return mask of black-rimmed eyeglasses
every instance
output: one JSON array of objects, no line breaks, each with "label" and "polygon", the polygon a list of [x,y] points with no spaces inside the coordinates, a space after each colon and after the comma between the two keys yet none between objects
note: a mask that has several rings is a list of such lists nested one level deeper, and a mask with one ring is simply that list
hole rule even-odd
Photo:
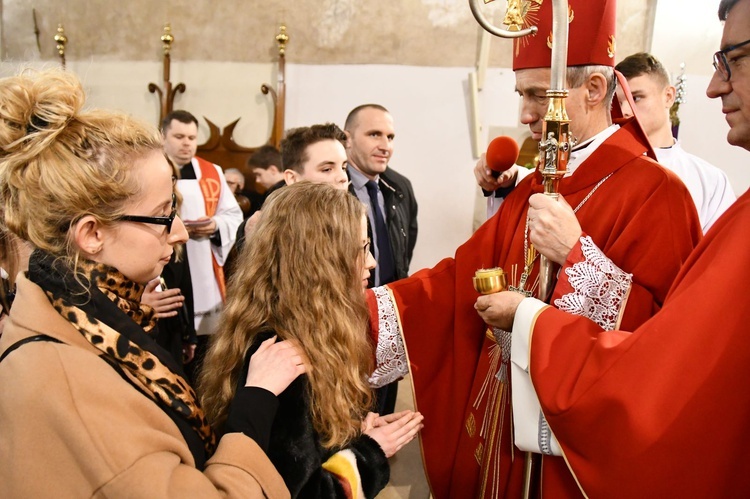
[{"label": "black-rimmed eyeglasses", "polygon": [[725,48],[715,53],[713,57],[713,65],[715,69],[719,74],[724,82],[728,82],[731,77],[731,70],[727,59],[726,54],[734,50],[744,46],[750,44],[750,39],[743,42]]},{"label": "black-rimmed eyeglasses", "polygon": [[169,234],[174,220],[176,216],[176,198],[175,194],[172,194],[172,202],[170,215],[166,217],[153,217],[133,215],[123,215],[116,220],[162,225],[167,226],[167,234]]}]

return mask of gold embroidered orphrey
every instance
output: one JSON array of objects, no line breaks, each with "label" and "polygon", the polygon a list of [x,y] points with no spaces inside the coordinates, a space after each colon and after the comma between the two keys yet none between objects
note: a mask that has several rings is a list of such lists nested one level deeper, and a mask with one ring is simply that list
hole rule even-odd
[{"label": "gold embroidered orphrey", "polygon": [[[480,441],[474,453],[481,470],[481,498],[489,486],[493,488],[493,496],[496,491],[497,484],[489,480],[490,476],[496,476],[499,471],[500,460],[496,460],[494,469],[490,469],[484,456],[497,452],[501,445],[505,408],[508,396],[506,387],[509,382],[508,369],[510,358],[510,333],[493,327],[491,333],[488,329],[487,336],[496,340],[488,352],[490,361],[487,375],[472,406],[473,410],[478,411],[486,394],[487,402],[481,422],[479,436],[484,438],[484,442]],[[508,289],[532,297],[538,285],[538,277],[527,291],[527,281],[539,254],[528,241],[529,219],[527,215],[524,237],[524,270],[517,285],[509,285]],[[575,214],[612,175],[612,172],[599,181],[579,203],[573,210]],[[471,409],[466,422],[467,433],[473,438],[478,424]],[[514,264],[510,281],[515,282],[516,267]],[[513,436],[511,431],[511,441]]]}]

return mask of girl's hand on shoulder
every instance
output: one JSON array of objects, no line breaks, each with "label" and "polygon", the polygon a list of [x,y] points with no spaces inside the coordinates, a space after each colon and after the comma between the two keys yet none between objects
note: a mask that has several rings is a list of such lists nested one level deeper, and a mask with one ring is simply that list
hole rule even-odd
[{"label": "girl's hand on shoulder", "polygon": [[300,346],[290,340],[277,342],[275,336],[263,342],[255,353],[251,356],[249,368],[245,386],[254,386],[266,389],[278,396],[300,375],[307,372],[307,358]]}]

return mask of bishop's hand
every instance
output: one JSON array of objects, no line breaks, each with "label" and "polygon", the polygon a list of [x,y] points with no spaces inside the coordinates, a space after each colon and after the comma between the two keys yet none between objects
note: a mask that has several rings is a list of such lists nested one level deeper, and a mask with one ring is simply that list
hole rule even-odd
[{"label": "bishop's hand", "polygon": [[529,223],[529,239],[538,252],[557,264],[562,265],[582,234],[582,230],[574,211],[561,195],[558,199],[542,194],[533,194],[529,200],[530,207],[528,211]]},{"label": "bishop's hand", "polygon": [[516,311],[520,303],[525,297],[525,295],[511,291],[504,291],[502,292],[479,296],[475,304],[475,308],[480,316],[486,324],[504,330],[511,331]]}]

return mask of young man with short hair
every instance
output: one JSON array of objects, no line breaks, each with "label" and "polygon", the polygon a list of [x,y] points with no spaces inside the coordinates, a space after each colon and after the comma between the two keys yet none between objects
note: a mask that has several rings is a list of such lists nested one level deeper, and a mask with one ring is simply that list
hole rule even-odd
[{"label": "young man with short hair", "polygon": [[[280,148],[280,163],[282,167],[282,182],[271,185],[271,191],[296,182],[305,180],[318,183],[329,183],[340,189],[347,189],[348,179],[346,175],[346,153],[343,145],[346,137],[337,125],[329,123],[291,129],[287,131]],[[240,225],[237,231],[237,239],[227,266],[230,273],[236,260],[235,254],[241,251],[246,238],[250,237],[262,215],[262,211],[258,210]],[[248,164],[260,164],[260,160],[253,156]]]},{"label": "young man with short hair", "polygon": [[309,127],[301,127],[289,130],[281,143],[281,154],[283,170],[283,177],[287,185],[304,180],[319,183],[329,183],[340,189],[346,189],[348,185],[348,179],[346,173],[347,158],[344,146],[346,137],[339,127],[332,123],[313,125]]},{"label": "young man with short hair", "polygon": [[[719,217],[736,199],[726,174],[718,168],[704,160],[685,151],[680,142],[673,137],[669,111],[675,101],[676,89],[670,82],[669,76],[663,65],[653,55],[641,52],[626,57],[616,67],[628,81],[638,117],[654,149],[659,163],[675,173],[686,185],[695,203],[704,234]],[[622,89],[618,87],[617,95],[624,114],[631,117],[633,112],[626,100]]]},{"label": "young man with short hair", "polygon": [[248,166],[254,174],[256,183],[262,185],[267,194],[284,185],[283,170],[281,166],[282,162],[280,153],[278,149],[271,145],[264,145],[251,155],[247,162]]}]

